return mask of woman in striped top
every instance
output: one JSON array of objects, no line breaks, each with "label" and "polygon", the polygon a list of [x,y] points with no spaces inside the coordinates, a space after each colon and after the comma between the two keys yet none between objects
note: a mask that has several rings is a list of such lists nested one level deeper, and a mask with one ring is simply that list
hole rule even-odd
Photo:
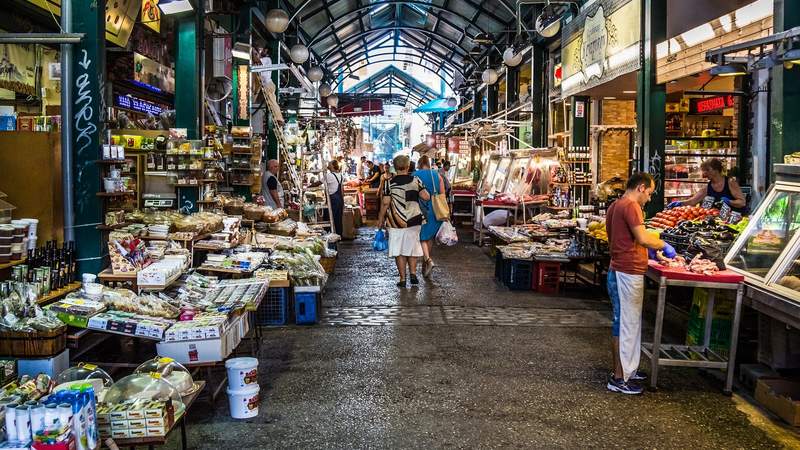
[{"label": "woman in striped top", "polygon": [[408,156],[402,155],[394,158],[394,166],[397,174],[388,182],[384,183],[384,193],[378,219],[378,227],[383,229],[385,222],[388,222],[389,248],[389,256],[395,258],[400,278],[398,287],[406,287],[406,264],[409,269],[409,277],[412,285],[419,284],[416,274],[417,258],[423,255],[422,247],[419,238],[421,226],[426,221],[419,204],[419,200],[430,200],[430,196],[420,179],[408,174],[410,161]]}]

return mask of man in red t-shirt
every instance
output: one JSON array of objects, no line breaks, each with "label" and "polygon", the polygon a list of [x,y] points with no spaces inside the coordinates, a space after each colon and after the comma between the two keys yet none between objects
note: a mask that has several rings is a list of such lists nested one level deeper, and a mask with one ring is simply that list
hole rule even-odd
[{"label": "man in red t-shirt", "polygon": [[627,183],[625,194],[608,208],[606,219],[606,227],[609,240],[611,259],[608,275],[608,292],[611,299],[614,318],[612,329],[612,346],[614,369],[608,380],[607,389],[626,394],[642,394],[642,387],[628,382],[645,380],[644,374],[638,371],[641,342],[641,322],[644,291],[644,278],[648,265],[648,249],[663,250],[665,257],[675,257],[675,250],[668,244],[647,232],[644,226],[642,208],[649,200],[655,188],[653,178],[647,173],[632,174]]}]

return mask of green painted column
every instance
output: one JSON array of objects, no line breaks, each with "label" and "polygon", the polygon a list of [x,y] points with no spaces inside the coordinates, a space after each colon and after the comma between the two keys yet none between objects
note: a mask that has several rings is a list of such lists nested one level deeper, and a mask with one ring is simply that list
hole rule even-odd
[{"label": "green painted column", "polygon": [[545,147],[547,144],[547,102],[546,85],[547,81],[546,64],[547,53],[545,48],[533,45],[531,62],[532,66],[530,91],[531,89],[532,113],[532,142],[534,147]]},{"label": "green painted column", "polygon": [[649,172],[655,180],[656,189],[645,208],[646,216],[650,217],[664,208],[665,138],[666,115],[665,111],[666,95],[665,84],[656,84],[656,44],[666,39],[666,0],[641,0],[641,46],[640,59],[641,67],[637,75],[637,140],[639,144],[638,166],[636,170]]},{"label": "green painted column", "polygon": [[101,189],[101,172],[96,160],[100,158],[104,124],[104,109],[103,91],[105,68],[105,1],[92,1],[72,2],[71,24],[73,32],[85,34],[85,38],[73,48],[72,70],[74,82],[72,87],[72,117],[67,118],[73,127],[72,142],[74,205],[74,234],[76,243],[79,273],[99,273],[103,267],[103,256],[108,252],[104,249],[101,232],[95,227],[103,222],[103,201],[96,195]]},{"label": "green painted column", "polygon": [[[775,163],[783,163],[785,155],[793,153],[800,148],[800,96],[800,68],[796,66],[788,70],[777,64],[772,70],[772,79],[770,97],[770,152],[772,164],[769,168],[769,183],[775,181],[773,168]],[[800,25],[800,2],[793,0],[774,0],[774,29],[775,33],[781,32]]]},{"label": "green painted column", "polygon": [[572,96],[572,109],[571,145],[574,147],[583,147],[589,145],[589,128],[590,98],[585,96]]},{"label": "green painted column", "polygon": [[201,95],[198,49],[198,40],[202,38],[202,32],[198,33],[196,16],[190,14],[179,18],[176,22],[176,47],[175,70],[175,98],[176,124],[177,128],[187,128],[189,139],[199,139],[202,135],[200,131],[200,113],[201,115],[199,96]]}]

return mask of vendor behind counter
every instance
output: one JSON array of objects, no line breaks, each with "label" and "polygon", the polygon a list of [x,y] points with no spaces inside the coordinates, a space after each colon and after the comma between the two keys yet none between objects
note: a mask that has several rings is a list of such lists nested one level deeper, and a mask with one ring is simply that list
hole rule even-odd
[{"label": "vendor behind counter", "polygon": [[724,174],[724,167],[720,159],[712,158],[701,163],[702,176],[709,180],[706,186],[695,193],[690,199],[683,201],[675,201],[668,204],[666,208],[671,208],[679,206],[692,206],[700,204],[708,197],[713,198],[715,204],[722,203],[727,204],[735,212],[745,214],[747,209],[746,200],[744,193],[738,183],[735,179]]}]

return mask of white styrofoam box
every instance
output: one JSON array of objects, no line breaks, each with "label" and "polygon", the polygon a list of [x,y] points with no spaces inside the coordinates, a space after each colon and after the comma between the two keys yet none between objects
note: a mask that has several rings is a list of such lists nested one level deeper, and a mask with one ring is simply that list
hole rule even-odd
[{"label": "white styrofoam box", "polygon": [[[232,327],[231,325],[220,338],[168,342],[164,341],[157,343],[157,351],[160,356],[172,358],[182,364],[193,363],[218,362],[224,360],[238,345],[241,341],[241,325],[235,322]],[[234,321],[241,321],[245,316],[243,315],[238,318]]]},{"label": "white styrofoam box", "polygon": [[18,376],[27,375],[34,377],[41,373],[45,373],[51,377],[55,377],[63,371],[69,368],[69,349],[66,349],[54,357],[42,359],[17,359],[17,366]]}]

